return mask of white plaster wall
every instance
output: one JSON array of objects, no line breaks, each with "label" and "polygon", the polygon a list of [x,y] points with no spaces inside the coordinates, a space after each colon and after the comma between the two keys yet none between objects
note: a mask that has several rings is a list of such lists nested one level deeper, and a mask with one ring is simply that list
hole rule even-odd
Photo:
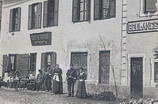
[{"label": "white plaster wall", "polygon": [[[117,83],[120,83],[119,78],[120,80],[120,62],[121,58],[120,54],[121,30],[121,1],[116,0],[116,18],[113,18],[105,20],[100,20],[94,21],[93,18],[93,9],[94,11],[93,4],[94,0],[91,0],[91,21],[89,22],[85,22],[73,23],[72,20],[72,0],[66,1],[68,0],[60,0],[59,3],[59,26],[55,27],[44,28],[31,30],[28,30],[28,5],[37,2],[42,2],[45,0],[31,0],[27,2],[26,2],[16,5],[5,5],[3,6],[2,31],[1,41],[2,47],[2,53],[4,54],[15,53],[19,54],[26,53],[37,52],[37,69],[39,69],[41,65],[40,66],[41,60],[41,53],[43,52],[52,51],[57,52],[57,62],[63,70],[64,72],[64,77],[66,71],[69,67],[70,63],[70,54],[73,50],[73,52],[78,51],[84,51],[88,52],[88,77],[89,83],[93,82],[98,83],[99,57],[99,51],[102,50],[111,50],[111,64],[114,66]],[[19,32],[15,32],[13,36],[12,37],[12,33],[9,33],[9,10],[16,7],[21,7],[21,12],[22,10],[21,17],[22,17],[21,24],[21,31]],[[52,45],[48,46],[31,46],[30,35],[31,33],[48,32],[52,32]],[[110,71],[110,79],[111,79],[110,83],[113,83],[113,74],[111,70]]]}]

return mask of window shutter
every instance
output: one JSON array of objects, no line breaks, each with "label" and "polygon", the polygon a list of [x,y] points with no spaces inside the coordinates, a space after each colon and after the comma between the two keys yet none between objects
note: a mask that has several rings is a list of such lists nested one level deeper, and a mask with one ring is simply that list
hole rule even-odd
[{"label": "window shutter", "polygon": [[90,7],[91,3],[91,0],[87,0],[87,16],[86,17],[88,18],[86,19],[90,21],[91,10],[90,9],[91,5]]},{"label": "window shutter", "polygon": [[37,17],[38,15],[37,20],[37,28],[41,28],[41,23],[42,11],[42,3],[39,3],[38,6],[37,15],[38,13]]},{"label": "window shutter", "polygon": [[28,29],[32,29],[32,5],[29,5],[29,9],[28,22]]},{"label": "window shutter", "polygon": [[48,13],[47,15],[48,11],[48,2],[46,1],[45,0],[44,4],[43,17],[43,27],[47,27],[48,25]]},{"label": "window shutter", "polygon": [[45,70],[46,68],[46,53],[42,53],[41,58],[41,70]]},{"label": "window shutter", "polygon": [[18,20],[17,18],[18,22],[18,25],[17,28],[18,26],[17,31],[20,31],[21,21],[21,8],[18,8]]},{"label": "window shutter", "polygon": [[79,20],[79,0],[73,0],[73,6],[72,10],[73,8],[72,13],[72,21],[74,22],[78,22]]},{"label": "window shutter", "polygon": [[101,0],[94,0],[94,20],[96,20],[100,19],[100,12]]},{"label": "window shutter", "polygon": [[110,0],[110,6],[109,13],[110,17],[115,17],[116,15],[116,0]]},{"label": "window shutter", "polygon": [[145,5],[144,10],[145,8],[144,12],[146,13],[147,12],[152,12],[150,13],[158,11],[157,10],[156,6],[157,0],[145,0],[145,2],[144,7]]},{"label": "window shutter", "polygon": [[55,0],[55,3],[54,7],[55,5],[54,10],[54,26],[57,26],[58,24],[58,12],[59,4],[59,0]]},{"label": "window shutter", "polygon": [[11,9],[10,11],[10,15],[9,28],[9,32],[12,32],[13,30],[13,9]]},{"label": "window shutter", "polygon": [[3,55],[3,73],[6,72],[8,72],[9,59],[10,58],[6,55]]}]

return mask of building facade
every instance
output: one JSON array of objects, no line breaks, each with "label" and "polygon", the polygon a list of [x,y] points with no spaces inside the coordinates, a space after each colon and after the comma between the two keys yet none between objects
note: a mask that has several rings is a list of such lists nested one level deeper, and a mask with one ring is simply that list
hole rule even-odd
[{"label": "building facade", "polygon": [[158,37],[157,32],[158,26],[157,28],[158,22],[158,18],[157,20],[158,12],[157,10],[158,6],[158,1],[156,0],[128,0],[127,11],[127,23],[128,21],[127,28],[127,39],[126,37],[127,43],[127,48],[128,54],[127,63],[128,61],[127,75],[128,83],[127,83],[129,90],[130,94],[133,96],[137,95],[138,96],[148,95],[151,96],[157,96],[157,89],[158,69],[158,65],[157,60],[155,56],[157,50],[158,42]]},{"label": "building facade", "polygon": [[3,3],[2,22],[1,48],[2,60],[3,68],[1,68],[3,75],[6,79],[13,73],[18,70],[24,76],[29,73],[38,74],[38,70],[40,69],[44,70],[48,65],[58,63],[63,70],[63,77],[65,80],[65,75],[67,70],[72,63],[74,65],[76,70],[82,67],[86,69],[88,74],[87,79],[87,89],[89,93],[102,92],[108,90],[116,91],[114,86],[120,86],[121,84],[120,76],[121,72],[121,28],[122,8],[122,1],[110,0],[71,0],[68,2],[65,0],[47,0],[49,1],[41,0],[21,0],[14,2],[10,2],[7,0]]}]

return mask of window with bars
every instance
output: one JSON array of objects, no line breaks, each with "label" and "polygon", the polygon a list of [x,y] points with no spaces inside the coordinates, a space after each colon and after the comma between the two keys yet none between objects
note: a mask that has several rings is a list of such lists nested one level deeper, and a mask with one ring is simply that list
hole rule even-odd
[{"label": "window with bars", "polygon": [[42,3],[34,3],[36,4],[29,5],[29,17],[28,21],[29,19],[28,24],[28,29],[34,29],[41,28],[41,24],[42,10]]},{"label": "window with bars", "polygon": [[116,15],[116,0],[94,0],[94,20],[98,20],[105,19],[114,18]]},{"label": "window with bars", "polygon": [[157,8],[156,3],[157,5],[157,0],[144,0],[144,13],[153,13],[157,12]]},{"label": "window with bars", "polygon": [[157,82],[158,82],[158,62],[155,62],[154,65],[154,81]]},{"label": "window with bars", "polygon": [[58,12],[59,4],[59,0],[47,0],[49,1],[45,1],[44,4],[44,8],[43,23],[43,27],[57,26],[58,24]]},{"label": "window with bars", "polygon": [[73,10],[72,17],[72,21],[75,22],[90,21],[90,0],[73,0],[73,8],[72,12]]},{"label": "window with bars", "polygon": [[9,30],[11,32],[20,31],[21,17],[21,8],[19,7],[17,8],[11,9],[10,12],[10,17]]}]

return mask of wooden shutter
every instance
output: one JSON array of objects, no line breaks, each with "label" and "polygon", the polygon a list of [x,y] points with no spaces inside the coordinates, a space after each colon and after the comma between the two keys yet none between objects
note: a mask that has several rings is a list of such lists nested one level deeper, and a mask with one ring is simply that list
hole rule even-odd
[{"label": "wooden shutter", "polygon": [[29,73],[30,66],[29,61],[30,57],[29,54],[18,54],[20,55],[16,55],[16,70],[20,72],[20,75],[25,76],[27,76]]},{"label": "wooden shutter", "polygon": [[46,68],[46,53],[42,53],[41,56],[41,70],[45,70]]},{"label": "wooden shutter", "polygon": [[44,4],[43,17],[43,27],[47,27],[48,25],[48,1],[45,1]]},{"label": "wooden shutter", "polygon": [[17,16],[18,20],[17,18],[18,22],[17,31],[20,31],[21,21],[21,8],[16,9],[18,10],[18,18]]},{"label": "wooden shutter", "polygon": [[87,0],[87,16],[86,16],[88,21],[90,21],[91,9],[90,10],[91,6],[91,0]]},{"label": "wooden shutter", "polygon": [[157,0],[145,0],[144,5],[144,10],[145,14],[147,12],[156,12],[157,11],[157,7],[156,6]]},{"label": "wooden shutter", "polygon": [[3,73],[8,72],[9,59],[10,58],[6,55],[3,55]]},{"label": "wooden shutter", "polygon": [[154,65],[154,81],[157,82],[158,82],[158,62],[155,62]]},{"label": "wooden shutter", "polygon": [[28,14],[29,12],[28,17],[28,29],[32,29],[32,5],[29,5],[29,10]]},{"label": "wooden shutter", "polygon": [[72,10],[73,8],[72,13],[72,21],[74,22],[78,22],[80,17],[79,16],[79,0],[73,0],[73,6]]},{"label": "wooden shutter", "polygon": [[94,20],[96,20],[100,19],[100,12],[101,0],[94,0]]},{"label": "wooden shutter", "polygon": [[40,28],[41,27],[41,23],[42,11],[42,3],[39,3],[37,9],[38,7],[37,14],[38,17],[37,18],[37,28]]},{"label": "wooden shutter", "polygon": [[115,17],[116,15],[116,0],[110,0],[110,4],[109,13],[110,17]]},{"label": "wooden shutter", "polygon": [[31,53],[30,56],[30,70],[32,71],[36,71],[36,63],[37,53]]},{"label": "wooden shutter", "polygon": [[9,32],[12,32],[13,30],[13,9],[10,10],[10,14],[9,27]]},{"label": "wooden shutter", "polygon": [[59,0],[55,0],[55,3],[54,7],[55,5],[54,10],[54,26],[57,26],[58,24],[58,12],[59,4]]}]

